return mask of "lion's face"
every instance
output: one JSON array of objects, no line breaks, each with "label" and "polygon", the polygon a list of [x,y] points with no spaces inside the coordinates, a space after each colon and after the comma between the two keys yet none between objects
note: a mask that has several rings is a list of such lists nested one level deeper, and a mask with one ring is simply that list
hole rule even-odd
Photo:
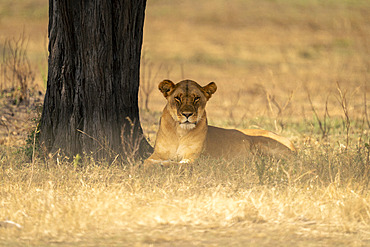
[{"label": "lion's face", "polygon": [[173,119],[179,123],[180,127],[187,129],[191,129],[195,128],[198,122],[202,119],[207,101],[216,90],[217,88],[214,82],[209,83],[206,87],[202,87],[197,83],[193,81],[189,80],[185,80],[175,84],[171,81],[167,80],[163,80],[159,85],[159,89],[163,94],[166,98],[168,102],[168,109]]}]

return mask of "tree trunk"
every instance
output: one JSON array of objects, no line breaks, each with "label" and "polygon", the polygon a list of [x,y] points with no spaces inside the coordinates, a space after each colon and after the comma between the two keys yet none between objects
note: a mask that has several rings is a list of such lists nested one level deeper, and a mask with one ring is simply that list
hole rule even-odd
[{"label": "tree trunk", "polygon": [[140,123],[138,105],[139,73],[146,0],[113,0],[109,1],[97,0],[49,0],[49,52],[47,88],[40,125],[40,141],[49,152],[61,151],[68,156],[78,154],[92,154],[100,158],[118,154],[129,156],[134,154],[142,156],[151,151],[151,147],[144,138]]}]

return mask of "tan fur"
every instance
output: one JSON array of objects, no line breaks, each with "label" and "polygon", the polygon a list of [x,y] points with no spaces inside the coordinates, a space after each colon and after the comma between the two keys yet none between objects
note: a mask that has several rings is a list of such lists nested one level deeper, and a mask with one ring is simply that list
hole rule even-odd
[{"label": "tan fur", "polygon": [[145,166],[158,163],[165,164],[174,163],[191,163],[198,158],[201,154],[217,158],[225,158],[230,159],[247,156],[253,153],[258,153],[270,155],[275,155],[288,154],[296,151],[292,143],[287,139],[267,130],[249,129],[241,130],[229,129],[225,129],[212,126],[208,126],[205,108],[207,102],[212,95],[217,89],[216,84],[212,82],[203,88],[196,82],[189,80],[185,80],[175,84],[169,80],[165,80],[159,84],[159,89],[167,100],[167,103],[163,111],[153,153],[145,162]]},{"label": "tan fur", "polygon": [[296,152],[296,149],[292,143],[286,138],[278,135],[270,131],[259,129],[244,129],[240,131],[247,135],[258,137],[264,137],[275,140],[280,143],[287,147],[290,151],[295,152]]}]

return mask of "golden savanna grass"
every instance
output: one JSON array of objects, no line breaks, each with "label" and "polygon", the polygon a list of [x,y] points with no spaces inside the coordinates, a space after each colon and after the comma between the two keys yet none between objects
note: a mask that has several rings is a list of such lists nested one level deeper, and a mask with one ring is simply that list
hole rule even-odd
[{"label": "golden savanna grass", "polygon": [[[279,0],[275,1],[227,0],[182,1],[161,0],[148,1],[144,34],[145,57],[143,66],[140,98],[143,106],[149,101],[149,110],[141,110],[141,120],[145,133],[153,144],[161,110],[166,102],[157,90],[157,83],[166,77],[174,81],[189,77],[203,85],[213,80],[218,84],[218,90],[208,105],[209,122],[219,126],[243,128],[265,128],[290,138],[299,149],[298,154],[285,160],[258,157],[230,162],[203,159],[190,167],[177,167],[143,170],[138,164],[126,163],[118,158],[112,163],[94,160],[90,157],[75,157],[72,162],[54,153],[54,158],[33,157],[28,154],[33,147],[32,135],[26,144],[26,135],[36,129],[31,121],[24,121],[25,116],[35,117],[36,111],[24,105],[13,106],[7,90],[1,92],[0,153],[0,245],[21,246],[261,246],[370,246],[370,195],[369,191],[370,171],[369,109],[370,47],[370,2],[365,0],[318,1],[312,0]],[[35,0],[27,2],[2,0],[0,4],[0,50],[4,49],[6,41],[17,39],[23,31],[27,40],[27,54],[35,75],[35,84],[29,87],[45,91],[47,16],[47,1]],[[0,71],[1,91],[10,85],[4,81]],[[18,224],[21,228],[12,225],[2,226],[7,219]]]},{"label": "golden savanna grass", "polygon": [[[57,164],[53,161],[31,164],[2,157],[5,164],[13,163],[3,169],[1,190],[2,216],[22,225],[22,229],[12,228],[0,229],[3,243],[10,244],[25,244],[46,245],[56,243],[61,245],[93,243],[98,240],[102,245],[114,242],[127,244],[202,245],[212,244],[221,245],[239,245],[246,241],[254,241],[255,245],[266,244],[284,245],[288,243],[328,245],[340,244],[367,243],[369,236],[370,213],[369,196],[367,189],[368,178],[362,177],[353,178],[351,174],[356,174],[356,168],[348,168],[354,162],[358,154],[347,153],[311,158],[303,154],[286,162],[255,158],[247,161],[237,161],[230,163],[203,160],[192,167],[163,169],[161,168],[145,171],[137,166],[120,166],[97,163],[92,160],[86,160],[79,165],[61,161]],[[335,165],[330,172],[330,162]],[[270,166],[264,170],[263,166]]]}]

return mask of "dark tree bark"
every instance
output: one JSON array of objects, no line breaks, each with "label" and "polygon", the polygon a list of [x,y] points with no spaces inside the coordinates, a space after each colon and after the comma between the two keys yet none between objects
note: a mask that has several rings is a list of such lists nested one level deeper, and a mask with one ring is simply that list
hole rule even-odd
[{"label": "dark tree bark", "polygon": [[49,0],[49,52],[47,88],[40,125],[40,141],[50,153],[61,149],[65,155],[71,156],[80,153],[93,154],[101,158],[105,157],[110,152],[126,155],[132,151],[137,151],[142,156],[152,149],[143,136],[139,118],[138,100],[140,59],[143,35],[143,27],[145,12],[146,0],[113,0],[109,1],[99,0]]}]

